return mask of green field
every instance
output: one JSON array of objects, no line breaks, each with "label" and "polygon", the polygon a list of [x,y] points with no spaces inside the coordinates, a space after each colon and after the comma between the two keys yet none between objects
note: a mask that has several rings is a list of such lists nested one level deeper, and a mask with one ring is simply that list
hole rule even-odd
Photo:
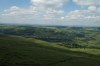
[{"label": "green field", "polygon": [[0,66],[100,66],[100,51],[99,49],[79,48],[67,48],[63,46],[61,46],[55,43],[52,43],[48,42],[35,39],[31,38],[26,38],[18,36],[10,36],[0,35]]},{"label": "green field", "polygon": [[4,24],[0,25],[0,66],[100,66],[100,27],[75,27],[57,26],[39,26],[17,25],[2,25]]}]

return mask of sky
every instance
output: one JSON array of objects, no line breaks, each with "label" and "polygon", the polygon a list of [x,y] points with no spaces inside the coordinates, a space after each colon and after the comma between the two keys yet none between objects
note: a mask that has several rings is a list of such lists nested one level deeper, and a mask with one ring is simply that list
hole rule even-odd
[{"label": "sky", "polygon": [[73,26],[100,26],[100,0],[0,0],[0,23],[5,23],[9,24],[7,23],[14,24],[31,24],[35,25],[33,24],[46,25],[56,25]]}]

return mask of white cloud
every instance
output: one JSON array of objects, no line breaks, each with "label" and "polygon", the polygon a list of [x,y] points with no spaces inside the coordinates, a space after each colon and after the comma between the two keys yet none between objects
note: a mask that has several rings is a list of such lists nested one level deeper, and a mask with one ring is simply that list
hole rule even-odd
[{"label": "white cloud", "polygon": [[89,6],[88,9],[90,13],[96,13],[97,11],[97,7],[95,6]]},{"label": "white cloud", "polygon": [[64,11],[60,9],[67,1],[68,3],[68,0],[31,0],[32,4],[32,6],[30,8],[26,9],[20,8],[16,6],[13,6],[6,10],[4,10],[4,14],[1,15],[6,16],[10,17],[9,16],[11,17],[14,16],[14,17],[18,17],[23,16],[21,17],[25,16],[23,17],[28,16],[30,17],[31,14],[32,18],[34,15],[34,18],[40,18],[45,19],[49,20],[47,19],[51,20],[49,19],[53,20],[51,19],[57,19],[61,18],[64,14]]},{"label": "white cloud", "polygon": [[49,8],[46,10],[41,10],[37,8],[39,7],[35,8],[37,7],[31,7],[27,9],[20,8],[16,6],[13,6],[8,9],[4,10],[4,13],[2,15],[2,22],[8,22],[6,21],[11,22],[18,22],[16,23],[20,22],[19,23],[25,22],[23,23],[27,22],[25,23],[30,22],[34,22],[32,23],[37,22],[35,23],[39,22],[48,21],[46,20],[50,21],[59,19],[62,15],[63,16],[64,11],[60,10],[55,10],[51,8]]},{"label": "white cloud", "polygon": [[88,22],[86,23],[93,22],[99,22],[100,20],[100,15],[98,15],[96,14],[100,12],[99,8],[97,8],[94,6],[91,7],[89,7],[88,10],[75,10],[68,13],[68,15],[67,15],[62,18],[64,21],[75,22],[81,22],[79,23]]},{"label": "white cloud", "polygon": [[84,6],[82,5],[86,5],[88,6],[87,9],[83,10],[82,9],[80,10],[76,10],[70,11],[67,15],[63,9],[60,9],[64,7],[62,6],[70,0],[31,0],[32,5],[30,6],[32,7],[26,8],[22,8],[15,6],[13,6],[8,9],[4,10],[4,12],[0,17],[1,19],[0,20],[3,22],[10,22],[29,23],[29,22],[34,24],[35,23],[39,23],[43,24],[47,23],[52,24],[71,23],[69,24],[74,23],[76,22],[81,23],[85,21],[85,23],[91,22],[95,22],[100,21],[100,8],[97,8],[96,5],[99,5],[100,2],[98,1],[97,3],[97,0],[74,0],[74,2],[76,2],[78,4]]},{"label": "white cloud", "polygon": [[61,7],[70,0],[31,0],[32,4],[35,6],[43,7],[50,8],[57,8]]},{"label": "white cloud", "polygon": [[36,11],[37,12],[35,8],[33,9],[34,8],[24,9],[20,8],[16,6],[13,6],[8,9],[4,10],[4,14],[1,15],[9,16],[22,15],[26,15],[24,14],[28,15],[29,14],[36,15]]},{"label": "white cloud", "polygon": [[63,17],[64,11],[60,10],[47,9],[46,14],[44,16],[45,19],[49,19],[60,18],[62,15]]},{"label": "white cloud", "polygon": [[100,5],[100,0],[72,0],[79,5],[83,5],[81,6],[85,5],[89,6],[94,5]]}]

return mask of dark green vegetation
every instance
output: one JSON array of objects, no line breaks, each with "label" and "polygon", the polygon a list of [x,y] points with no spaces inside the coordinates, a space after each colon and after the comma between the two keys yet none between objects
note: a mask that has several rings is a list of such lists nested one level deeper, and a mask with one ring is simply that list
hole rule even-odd
[{"label": "dark green vegetation", "polygon": [[60,26],[54,27],[46,27],[40,26],[42,27],[36,26],[37,27],[29,26],[16,26],[8,25],[4,26],[6,25],[1,25],[0,28],[0,34],[13,35],[21,36],[25,37],[29,37],[42,40],[50,42],[59,43],[61,45],[63,45],[67,47],[78,48],[86,48],[84,47],[93,48],[99,48],[100,50],[100,27],[89,27],[91,28],[87,27],[88,28],[84,27],[58,27]]},{"label": "dark green vegetation", "polygon": [[38,27],[22,26],[0,25],[0,66],[100,66],[100,28],[92,28],[74,27]]}]

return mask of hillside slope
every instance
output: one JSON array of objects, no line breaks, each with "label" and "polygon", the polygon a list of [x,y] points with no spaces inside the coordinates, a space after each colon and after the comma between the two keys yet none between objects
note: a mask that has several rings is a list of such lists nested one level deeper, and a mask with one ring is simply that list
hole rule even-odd
[{"label": "hillside slope", "polygon": [[34,39],[30,38],[26,38],[17,36],[1,36],[0,34],[0,66],[100,66],[100,58],[99,54],[98,56],[91,54],[89,54],[81,52],[73,51],[61,48],[61,47],[55,44],[55,45],[49,43],[44,41]]}]

